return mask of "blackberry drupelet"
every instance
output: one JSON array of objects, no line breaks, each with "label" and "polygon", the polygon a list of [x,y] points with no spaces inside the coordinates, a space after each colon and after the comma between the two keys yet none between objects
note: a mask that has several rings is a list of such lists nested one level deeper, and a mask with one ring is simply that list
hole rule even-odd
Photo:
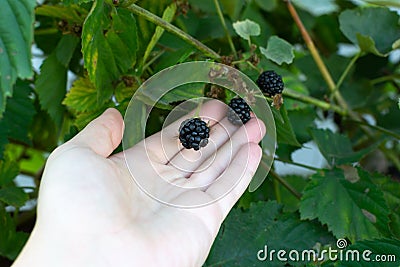
[{"label": "blackberry drupelet", "polygon": [[259,87],[262,91],[264,93],[272,97],[278,94],[281,94],[284,88],[284,84],[281,76],[274,71],[272,70],[267,70],[269,71],[264,71],[258,78],[256,82]]},{"label": "blackberry drupelet", "polygon": [[202,147],[205,147],[208,143],[209,134],[210,130],[205,122],[198,118],[193,118],[185,120],[181,124],[179,131],[179,139],[182,144],[187,150],[192,148],[197,151]]},{"label": "blackberry drupelet", "polygon": [[231,108],[229,108],[227,113],[227,117],[230,122],[235,125],[239,125],[247,123],[250,119],[250,111],[251,111],[249,106],[243,98],[237,97],[238,98],[233,98],[228,105]]}]

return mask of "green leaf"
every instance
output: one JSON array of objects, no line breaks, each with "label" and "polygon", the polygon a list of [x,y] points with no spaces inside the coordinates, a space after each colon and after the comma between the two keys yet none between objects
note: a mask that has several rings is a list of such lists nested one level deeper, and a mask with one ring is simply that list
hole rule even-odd
[{"label": "green leaf", "polygon": [[204,83],[188,83],[190,84],[185,84],[177,87],[169,91],[164,95],[162,97],[158,102],[157,104],[161,104],[160,108],[165,107],[173,107],[169,105],[171,104],[171,103],[183,101],[204,96]]},{"label": "green leaf", "polygon": [[7,99],[7,107],[3,117],[0,121],[0,158],[2,158],[2,154],[5,144],[8,143],[8,139],[15,140],[23,143],[29,145],[31,144],[31,140],[28,135],[29,128],[31,125],[35,111],[31,98],[32,90],[29,83],[18,80],[14,88],[14,93],[13,97]]},{"label": "green leaf", "polygon": [[23,148],[21,149],[25,149],[25,157],[19,161],[21,172],[36,173],[38,173],[45,164],[46,162],[46,158],[47,158],[43,152],[35,149],[28,148],[28,149]]},{"label": "green leaf", "polygon": [[242,38],[249,41],[251,36],[256,36],[260,35],[261,30],[259,24],[256,23],[248,19],[247,19],[243,21],[238,21],[234,23],[233,22],[233,27],[236,33]]},{"label": "green leaf", "polygon": [[67,5],[75,4],[79,4],[91,2],[94,0],[61,0]]},{"label": "green leaf", "polygon": [[312,249],[317,242],[326,244],[332,241],[332,237],[318,224],[308,221],[300,221],[296,213],[286,214],[282,214],[282,206],[273,201],[265,202],[252,203],[249,210],[233,209],[225,220],[213,245],[207,260],[204,266],[232,266],[282,266],[282,262],[279,262],[274,256],[274,261],[261,261],[257,259],[257,254],[259,250],[264,250],[265,246],[268,246],[268,251],[283,249],[294,249],[299,250],[308,249]]},{"label": "green leaf", "polygon": [[6,187],[0,188],[0,201],[2,201],[7,204],[16,207],[20,207],[24,205],[29,198],[28,194],[24,192],[21,188],[14,186],[9,186],[11,187]]},{"label": "green leaf", "polygon": [[6,98],[12,96],[12,92],[13,86],[16,81],[17,77],[23,79],[32,77],[33,74],[31,64],[31,45],[33,41],[33,29],[35,0],[21,0],[17,1],[13,0],[0,0],[0,86],[0,119],[5,109],[6,102]]},{"label": "green leaf", "polygon": [[104,4],[104,0],[97,0],[94,4],[87,18],[83,28],[82,41],[82,50],[84,57],[84,63],[89,75],[90,79],[97,89],[97,99],[101,105],[112,96],[112,83],[135,64],[136,59],[137,41],[137,37],[136,22],[132,14],[125,9],[110,7]]},{"label": "green leaf", "polygon": [[395,7],[400,8],[400,2],[397,0],[362,0],[364,1],[371,4],[379,5],[389,7]]},{"label": "green leaf", "polygon": [[335,0],[317,0],[319,1],[311,0],[292,0],[293,4],[294,4],[300,8],[310,13],[315,16],[320,16],[326,14],[332,13],[338,10],[338,6],[336,5]]},{"label": "green leaf", "polygon": [[400,239],[400,194],[399,196],[400,188],[400,183],[392,178],[387,177],[377,173],[372,176],[374,182],[380,189],[383,193],[387,204],[391,212],[390,217],[391,221],[389,226],[394,236]]},{"label": "green leaf", "polygon": [[120,103],[124,101],[129,101],[132,97],[135,92],[139,87],[139,83],[136,77],[132,76],[124,76],[123,80],[125,81],[123,82],[122,82],[116,87],[114,95],[118,103]]},{"label": "green leaf", "polygon": [[40,74],[37,79],[35,89],[38,94],[40,102],[42,108],[46,110],[57,125],[61,125],[63,115],[64,111],[64,107],[61,104],[62,99],[63,99],[66,92],[67,76],[67,70],[58,60],[56,54],[52,53],[42,64]]},{"label": "green leaf", "polygon": [[399,18],[398,14],[386,8],[361,8],[353,10],[346,10],[339,15],[340,28],[344,35],[352,42],[359,45],[361,49],[367,52],[380,52],[376,55],[385,55],[391,51],[393,43],[400,38],[400,26],[398,22]]},{"label": "green leaf", "polygon": [[355,169],[351,167],[346,167],[345,171],[338,169],[328,170],[322,171],[312,176],[311,180],[304,190],[300,205],[301,219],[313,219],[317,218],[322,224],[326,224],[331,232],[338,238],[349,238],[352,242],[362,239],[380,237],[388,234],[389,212],[382,193],[377,186],[372,183],[368,173],[360,169]]},{"label": "green leaf", "polygon": [[95,88],[88,78],[80,78],[73,83],[72,87],[66,96],[62,103],[72,110],[79,112],[83,112],[95,110],[99,109],[99,107],[96,96],[97,96],[97,92]]},{"label": "green leaf", "polygon": [[3,186],[8,184],[11,183],[18,174],[19,173],[19,169],[17,163],[6,159],[7,160],[0,160],[0,186]]},{"label": "green leaf", "polygon": [[[352,260],[348,260],[338,261],[336,266],[351,267],[358,267],[362,266],[369,267],[396,267],[400,266],[400,240],[394,239],[389,239],[385,238],[383,239],[379,239],[365,240],[359,241],[346,248],[347,249],[343,251],[343,255],[346,255],[346,251],[358,251],[360,256],[360,261]],[[372,253],[366,253],[366,259],[363,258],[363,252],[367,252],[368,249]],[[348,253],[349,257],[352,254]],[[375,256],[379,255],[378,258]]]},{"label": "green leaf", "polygon": [[31,126],[35,112],[32,97],[31,98],[32,92],[31,85],[29,82],[17,80],[17,81],[14,87],[14,93],[13,97],[8,99],[7,104],[6,112],[4,114],[4,118],[9,132],[8,137],[13,140],[17,140],[29,145],[31,143],[30,139],[28,135],[29,127]]},{"label": "green leaf", "polygon": [[273,10],[277,7],[277,0],[255,0],[255,3],[262,9],[268,12],[272,11]]},{"label": "green leaf", "polygon": [[278,110],[275,108],[271,108],[275,121],[278,143],[282,143],[300,147],[301,145],[298,141],[295,135],[290,121],[286,110],[285,105],[282,105],[280,109]]},{"label": "green leaf", "polygon": [[294,56],[294,49],[292,45],[283,39],[282,39],[277,36],[271,36],[268,42],[267,49],[260,47],[260,50],[263,55],[267,58],[280,65],[284,62],[285,63],[289,64],[293,62]]},{"label": "green leaf", "polygon": [[[236,20],[241,13],[242,10],[246,3],[245,0],[219,0],[221,5],[221,8],[224,14],[227,14],[231,20]],[[213,10],[215,13],[215,7],[214,2],[212,5],[214,10]]]},{"label": "green leaf", "polygon": [[[161,27],[157,26],[153,35],[146,49],[145,53],[143,57],[143,65],[144,65],[154,47],[157,43],[163,34],[165,30]],[[165,9],[163,13],[162,19],[167,22],[171,22],[175,15],[175,14],[177,7],[175,2],[174,2]]]},{"label": "green leaf", "polygon": [[365,36],[358,33],[356,35],[359,47],[360,47],[361,51],[372,53],[378,56],[380,56],[384,57],[386,55],[384,55],[377,50],[374,40],[369,36]]},{"label": "green leaf", "polygon": [[164,69],[172,66],[179,63],[185,62],[194,52],[192,47],[185,47],[187,48],[182,48],[177,50],[173,53],[164,53],[160,58],[159,62],[154,67],[154,72],[158,72]]},{"label": "green leaf", "polygon": [[[309,106],[306,108],[295,110],[293,110],[288,113],[289,119],[294,122],[292,125],[295,134],[300,143],[302,143],[302,144],[311,140],[311,137],[309,133],[309,128],[313,127],[315,125],[314,123],[317,117],[317,113],[313,107]],[[289,104],[287,103],[289,99],[285,99],[285,105]]]},{"label": "green leaf", "polygon": [[59,62],[66,68],[68,69],[68,66],[71,60],[76,48],[79,43],[80,39],[73,35],[64,35],[60,40],[55,50],[56,57]]},{"label": "green leaf", "polygon": [[350,139],[346,136],[341,134],[335,133],[327,129],[318,129],[312,128],[310,132],[314,140],[318,146],[321,152],[331,166],[357,162],[366,155],[371,152],[377,147],[378,143],[373,145],[369,147],[358,151],[354,151],[351,144]]},{"label": "green leaf", "polygon": [[1,239],[0,246],[0,255],[4,256],[11,260],[15,259],[22,249],[27,240],[29,235],[23,232],[17,232],[13,221],[9,214],[2,208],[0,208],[0,241]]},{"label": "green leaf", "polygon": [[100,105],[97,100],[97,91],[92,84],[89,79],[85,77],[86,78],[80,78],[74,82],[72,87],[70,91],[62,103],[72,110],[76,117],[74,124],[79,130],[83,129],[89,122],[96,118],[104,112],[107,108],[115,106],[111,99],[105,102]]},{"label": "green leaf", "polygon": [[78,38],[72,35],[64,35],[59,42],[56,48],[53,52],[42,64],[40,74],[36,81],[36,88],[42,108],[46,110],[59,127],[63,121],[64,108],[61,104],[66,92],[68,66],[79,40]]},{"label": "green leaf", "polygon": [[3,157],[3,152],[8,142],[8,129],[2,125],[4,125],[4,124],[1,120],[0,123],[0,159],[4,158]]},{"label": "green leaf", "polygon": [[76,23],[80,25],[82,25],[88,13],[86,9],[80,7],[75,5],[71,6],[57,5],[44,5],[37,7],[35,10],[35,15],[39,15],[66,20],[72,23]]},{"label": "green leaf", "polygon": [[38,107],[37,112],[34,117],[34,123],[32,124],[30,132],[32,136],[33,146],[34,147],[39,150],[50,152],[55,149],[58,144],[59,146],[58,140],[59,142],[58,136],[59,138],[60,131],[58,126],[56,126],[54,121],[47,112],[43,110]]}]

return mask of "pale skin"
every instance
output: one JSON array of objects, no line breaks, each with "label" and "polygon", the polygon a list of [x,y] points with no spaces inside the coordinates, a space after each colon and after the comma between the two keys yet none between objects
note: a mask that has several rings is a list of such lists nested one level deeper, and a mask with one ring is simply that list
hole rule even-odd
[{"label": "pale skin", "polygon": [[[188,164],[189,172],[175,169],[170,163],[183,161],[176,135],[180,123],[185,117],[166,128],[166,135],[171,135],[161,143],[160,132],[146,139],[147,154],[142,142],[130,149],[129,160],[147,161],[140,170],[135,170],[142,175],[154,175],[153,167],[178,183],[196,185],[205,181],[211,185],[178,195],[166,196],[181,203],[194,198],[212,203],[203,207],[187,209],[168,206],[157,201],[142,192],[132,178],[137,172],[128,170],[123,153],[111,155],[112,151],[121,143],[124,126],[122,116],[114,109],[108,109],[71,140],[57,148],[49,157],[40,186],[36,224],[28,241],[13,266],[122,266],[201,266],[205,261],[223,220],[246,189],[259,164],[261,157],[261,148],[257,145],[265,133],[264,123],[253,117],[246,125],[239,127],[230,126],[224,117],[226,106],[216,101],[210,101],[203,105],[200,116],[214,115],[216,121],[210,122],[211,130],[210,138],[217,146],[216,157],[211,166],[205,171],[190,175],[190,170],[195,171],[208,158],[207,146],[203,152],[204,156],[196,163]],[[238,173],[244,174],[232,190],[225,188],[224,178],[231,177]],[[227,147],[226,142],[228,138],[237,139],[233,147]],[[217,201],[212,201],[224,190],[229,193]],[[192,150],[186,150],[183,155],[190,157],[197,154]],[[231,161],[225,160],[228,149],[234,154]],[[222,134],[219,128],[225,125],[230,136]],[[168,152],[166,157],[160,150],[162,144]]]}]

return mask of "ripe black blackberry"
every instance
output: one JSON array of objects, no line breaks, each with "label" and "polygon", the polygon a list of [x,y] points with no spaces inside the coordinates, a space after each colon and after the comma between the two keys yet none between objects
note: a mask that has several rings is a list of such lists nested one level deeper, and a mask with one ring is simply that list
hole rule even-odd
[{"label": "ripe black blackberry", "polygon": [[249,106],[243,98],[237,97],[238,98],[233,98],[228,105],[230,107],[227,112],[227,117],[230,122],[235,125],[239,125],[247,123],[250,119],[250,111],[251,111]]},{"label": "ripe black blackberry", "polygon": [[192,148],[197,151],[202,147],[206,146],[208,143],[209,134],[210,130],[205,122],[198,118],[192,118],[186,120],[181,123],[179,130],[179,139],[183,146],[188,149]]},{"label": "ripe black blackberry", "polygon": [[284,88],[284,84],[281,76],[274,71],[272,70],[267,70],[269,71],[264,71],[258,78],[256,82],[259,87],[262,91],[264,93],[265,93],[270,96],[273,97],[278,94],[281,94]]}]

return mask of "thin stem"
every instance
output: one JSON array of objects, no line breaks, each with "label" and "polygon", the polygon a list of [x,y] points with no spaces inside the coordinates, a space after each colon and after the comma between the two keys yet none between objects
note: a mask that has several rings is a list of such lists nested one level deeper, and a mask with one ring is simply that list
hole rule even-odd
[{"label": "thin stem", "polygon": [[151,59],[143,66],[143,71],[145,70],[152,64],[161,56],[165,53],[165,50],[162,50],[159,52]]},{"label": "thin stem", "polygon": [[235,58],[237,58],[237,52],[233,43],[232,39],[230,35],[227,27],[225,21],[219,2],[219,0],[214,0],[214,4],[216,8],[216,10],[220,20],[225,32],[229,45],[231,50],[234,55]]},{"label": "thin stem", "polygon": [[[220,55],[196,39],[186,33],[175,26],[167,22],[161,18],[146,10],[134,4],[128,4],[125,8],[129,11],[139,16],[144,18],[149,21],[182,39],[184,41],[190,44],[196,48],[200,51],[214,59],[220,58]],[[126,2],[132,2],[131,0]]]},{"label": "thin stem", "polygon": [[289,164],[300,167],[309,169],[315,171],[321,170],[318,168],[307,165],[291,161],[278,158],[275,158],[275,161],[279,161],[280,162]]},{"label": "thin stem", "polygon": [[347,104],[340,93],[340,92],[335,90],[336,86],[334,81],[331,75],[323,61],[316,48],[311,38],[303,24],[297,12],[292,4],[290,0],[287,0],[287,6],[290,13],[299,29],[304,40],[307,46],[323,77],[327,84],[329,89],[334,96],[338,103],[341,107],[347,110],[349,109]]},{"label": "thin stem", "polygon": [[37,34],[38,35],[46,35],[55,34],[59,32],[60,31],[56,28],[47,28],[45,29],[35,29],[34,33],[36,37]]},{"label": "thin stem", "polygon": [[343,116],[347,115],[347,111],[341,107],[338,106],[330,103],[325,102],[307,95],[301,94],[287,88],[285,88],[284,92],[283,90],[283,95],[288,97],[302,102],[311,104],[322,109],[327,110],[332,110]]},{"label": "thin stem", "polygon": [[269,165],[266,164],[264,160],[266,155],[263,152],[262,160],[261,158],[260,164],[264,169],[269,171],[274,178],[280,183],[299,200],[301,199],[302,195],[285,180],[282,178],[275,172],[271,169]]},{"label": "thin stem", "polygon": [[273,179],[274,190],[275,194],[276,200],[278,203],[282,203],[282,199],[281,194],[279,188],[279,181],[277,179]]},{"label": "thin stem", "polygon": [[251,51],[252,45],[252,43],[250,37],[246,40],[248,41],[249,48]]},{"label": "thin stem", "polygon": [[353,123],[359,124],[383,133],[385,134],[393,137],[400,140],[400,135],[395,132],[391,131],[379,126],[375,125],[368,124],[367,122],[363,121],[346,120]]},{"label": "thin stem", "polygon": [[273,178],[274,178],[283,186],[298,199],[300,200],[302,196],[302,194],[300,193],[290,185],[287,181],[280,177],[277,173],[272,170],[270,170],[270,172]]},{"label": "thin stem", "polygon": [[349,73],[351,69],[354,65],[355,63],[362,54],[361,50],[360,52],[355,55],[349,63],[344,71],[340,77],[333,91],[332,92],[332,96],[339,90],[342,84]]},{"label": "thin stem", "polygon": [[259,69],[250,62],[248,61],[246,61],[246,64],[250,66],[249,67],[257,71],[258,73],[259,71]]},{"label": "thin stem", "polygon": [[388,81],[390,81],[396,79],[400,79],[400,74],[392,74],[394,75],[389,75],[377,78],[370,81],[371,84],[373,85]]},{"label": "thin stem", "polygon": [[195,117],[199,117],[200,119],[200,113],[203,102],[203,98],[200,98],[200,100],[196,108],[196,110],[194,116]]}]

